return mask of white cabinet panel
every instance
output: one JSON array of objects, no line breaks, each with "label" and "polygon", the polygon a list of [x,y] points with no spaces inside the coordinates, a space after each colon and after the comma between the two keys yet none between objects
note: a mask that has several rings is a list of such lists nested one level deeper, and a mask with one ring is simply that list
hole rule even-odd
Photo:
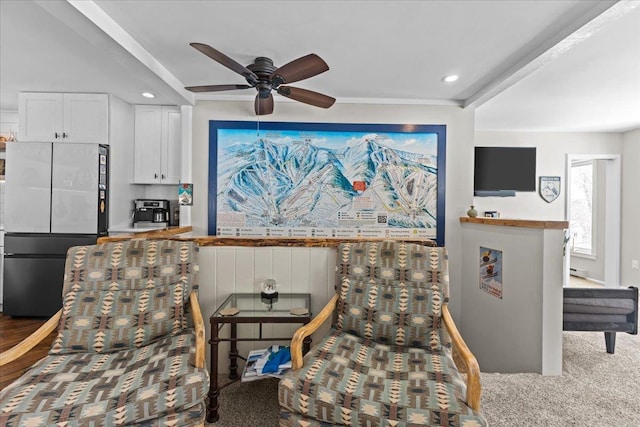
[{"label": "white cabinet panel", "polygon": [[176,107],[152,105],[136,105],[135,110],[135,141],[133,182],[140,184],[178,184],[180,179],[181,159],[181,129],[182,123],[180,110]]},{"label": "white cabinet panel", "polygon": [[180,110],[176,107],[162,107],[162,152],[163,154],[161,172],[161,176],[163,183],[172,184],[178,184],[180,181],[181,159],[181,129],[182,123]]},{"label": "white cabinet panel", "polygon": [[39,232],[48,233],[50,229],[51,173],[52,143],[18,143],[7,144],[6,151],[7,156],[5,198],[5,229],[9,232]]},{"label": "white cabinet panel", "polygon": [[108,94],[79,94],[45,93],[21,92],[19,96],[19,126],[18,139],[23,142],[63,142],[108,144]]},{"label": "white cabinet panel", "polygon": [[53,144],[53,161],[56,166],[52,173],[51,233],[95,233],[97,229],[98,213],[98,165],[99,157],[97,144]]},{"label": "white cabinet panel", "polygon": [[63,95],[60,93],[19,93],[19,126],[18,139],[23,142],[28,141],[42,142],[58,140],[62,140],[63,102]]},{"label": "white cabinet panel", "polygon": [[161,152],[160,147],[162,130],[161,126],[162,120],[161,107],[152,105],[148,106],[144,105],[139,105],[135,107],[135,124],[134,131],[135,135],[134,162],[134,182],[144,184],[160,183],[160,177],[159,170],[161,158]]},{"label": "white cabinet panel", "polygon": [[63,141],[66,142],[108,144],[108,99],[107,95],[95,94],[64,94],[64,112]]}]

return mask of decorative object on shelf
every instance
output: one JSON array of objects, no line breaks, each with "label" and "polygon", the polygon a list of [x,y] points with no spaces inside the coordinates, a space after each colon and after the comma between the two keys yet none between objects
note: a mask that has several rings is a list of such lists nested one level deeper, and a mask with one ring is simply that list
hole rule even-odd
[{"label": "decorative object on shelf", "polygon": [[479,212],[475,209],[474,205],[471,205],[469,210],[467,211],[467,215],[470,217],[474,218],[477,217],[478,213]]},{"label": "decorative object on shelf", "polygon": [[550,203],[557,199],[560,194],[561,180],[560,176],[539,176],[539,194],[544,201]]},{"label": "decorative object on shelf", "polygon": [[268,279],[264,281],[262,286],[261,299],[262,303],[269,304],[269,310],[273,309],[272,308],[272,304],[278,301],[277,282],[273,279]]},{"label": "decorative object on shelf", "polygon": [[178,188],[178,194],[179,204],[189,206],[193,205],[193,184],[189,183],[181,183]]},{"label": "decorative object on shelf", "polygon": [[499,211],[485,211],[484,213],[484,217],[493,218],[500,218],[500,214]]}]

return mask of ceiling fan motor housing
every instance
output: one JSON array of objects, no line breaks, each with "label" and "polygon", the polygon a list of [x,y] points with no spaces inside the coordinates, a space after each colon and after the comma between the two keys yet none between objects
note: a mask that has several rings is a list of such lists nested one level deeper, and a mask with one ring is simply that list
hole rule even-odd
[{"label": "ceiling fan motor housing", "polygon": [[[270,76],[276,69],[271,59],[266,57],[257,57],[254,62],[246,67],[253,72],[259,78],[255,86],[261,98],[265,98],[269,97],[271,90],[277,88],[272,83]],[[247,80],[251,85],[252,83],[248,77]]]}]

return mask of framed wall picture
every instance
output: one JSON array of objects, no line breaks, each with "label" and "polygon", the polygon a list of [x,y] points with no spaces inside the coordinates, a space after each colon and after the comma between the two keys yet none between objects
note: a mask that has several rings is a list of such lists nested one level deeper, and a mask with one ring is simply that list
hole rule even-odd
[{"label": "framed wall picture", "polygon": [[442,125],[409,125],[261,122],[258,129],[255,122],[227,121],[210,121],[209,148],[209,234],[230,237],[347,238],[433,239],[440,245],[444,245],[446,127]]},{"label": "framed wall picture", "polygon": [[0,180],[4,180],[5,178],[5,160],[4,158],[0,158]]}]

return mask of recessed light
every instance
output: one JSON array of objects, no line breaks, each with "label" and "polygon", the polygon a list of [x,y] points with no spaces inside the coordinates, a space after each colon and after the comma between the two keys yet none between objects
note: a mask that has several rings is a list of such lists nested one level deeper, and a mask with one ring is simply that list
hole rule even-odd
[{"label": "recessed light", "polygon": [[142,95],[143,96],[147,98],[155,98],[155,95],[153,93],[147,92],[143,92]]},{"label": "recessed light", "polygon": [[444,77],[441,80],[447,83],[451,83],[456,81],[460,78],[459,77],[458,75],[448,75]]}]

